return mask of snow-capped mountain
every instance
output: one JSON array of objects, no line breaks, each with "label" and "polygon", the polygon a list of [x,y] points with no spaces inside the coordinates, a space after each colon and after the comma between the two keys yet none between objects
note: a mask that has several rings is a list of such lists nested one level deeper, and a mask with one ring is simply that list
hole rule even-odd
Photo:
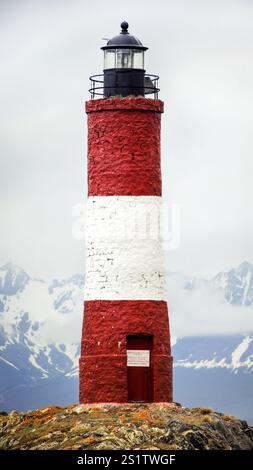
[{"label": "snow-capped mountain", "polygon": [[[172,325],[172,332],[175,336],[173,349],[174,369],[175,400],[193,406],[200,404],[214,406],[253,420],[253,416],[249,409],[250,398],[253,394],[253,302],[253,266],[249,263],[244,262],[237,268],[224,273],[220,273],[210,280],[191,278],[178,273],[168,273],[169,302]],[[78,274],[66,280],[54,280],[49,283],[42,280],[32,278],[20,268],[10,263],[0,268],[0,409],[29,409],[50,404],[65,404],[78,401],[78,363],[80,348],[84,277]],[[220,326],[219,321],[223,322],[225,331],[231,322],[238,326],[239,333],[219,336]],[[208,318],[211,326],[199,332],[197,324],[195,337],[190,324],[199,322],[205,324]],[[246,394],[244,401],[237,411],[237,398],[232,396],[235,390],[241,395]],[[251,318],[251,333],[248,329],[249,318]],[[211,328],[217,322],[216,330]]]},{"label": "snow-capped mountain", "polygon": [[230,304],[235,305],[245,306],[249,306],[253,304],[253,265],[247,262],[243,262],[237,269],[232,269],[229,271],[224,273],[222,272],[216,275],[213,281],[214,286],[222,289],[224,296],[225,300]]},{"label": "snow-capped mountain", "polygon": [[173,348],[174,362],[174,399],[188,406],[208,406],[224,413],[235,415],[253,424],[253,410],[252,406],[253,388],[253,335],[245,336],[185,337],[177,341]]},{"label": "snow-capped mountain", "polygon": [[239,336],[225,337],[206,337],[204,341],[202,337],[185,338],[177,340],[173,350],[174,356],[174,366],[176,367],[198,369],[224,369],[235,373],[236,374],[243,369],[244,373],[253,373],[253,335],[243,337]]},{"label": "snow-capped mountain", "polygon": [[177,279],[180,288],[187,292],[195,292],[200,289],[206,289],[215,294],[222,296],[223,301],[231,305],[240,306],[251,306],[253,303],[253,265],[250,263],[245,261],[236,268],[231,269],[227,272],[220,272],[213,278],[209,280],[186,276],[179,273],[168,273],[169,285],[171,277]]},{"label": "snow-capped mountain", "polygon": [[9,264],[0,268],[0,303],[1,307],[0,318],[0,403],[9,402],[9,393],[16,393],[18,398],[21,389],[31,386],[33,387],[42,380],[44,381],[68,377],[78,374],[79,343],[77,339],[81,329],[81,311],[83,278],[77,275],[60,282],[55,280],[49,284],[37,279],[31,279],[20,267]]},{"label": "snow-capped mountain", "polygon": [[16,266],[9,263],[4,266],[0,268],[0,294],[5,295],[14,295],[23,290],[28,282],[30,278],[23,270]]}]

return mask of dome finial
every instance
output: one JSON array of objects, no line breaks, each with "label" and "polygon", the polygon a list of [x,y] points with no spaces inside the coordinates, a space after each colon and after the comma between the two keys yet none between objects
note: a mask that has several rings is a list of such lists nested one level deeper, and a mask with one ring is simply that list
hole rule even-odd
[{"label": "dome finial", "polygon": [[122,29],[121,34],[129,34],[128,31],[129,24],[125,21],[123,21],[120,26],[121,26]]}]

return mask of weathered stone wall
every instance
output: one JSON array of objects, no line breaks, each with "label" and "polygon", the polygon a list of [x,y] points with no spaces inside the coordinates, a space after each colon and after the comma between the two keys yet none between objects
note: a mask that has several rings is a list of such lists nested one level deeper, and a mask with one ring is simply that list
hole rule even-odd
[{"label": "weathered stone wall", "polygon": [[170,348],[170,338],[165,286],[164,264],[161,235],[161,196],[162,190],[160,160],[160,118],[164,103],[158,100],[128,97],[90,101],[85,105],[88,116],[88,196],[86,243],[86,275],[84,315],[80,364],[80,403],[99,402],[124,402],[128,401],[127,390],[127,362],[126,339],[127,335],[150,335],[153,339],[153,348],[151,352],[152,396],[155,402],[172,402],[172,360]]},{"label": "weathered stone wall", "polygon": [[145,99],[146,98],[119,98],[89,101],[86,105],[86,110],[88,114],[88,195],[161,195],[160,140],[160,129],[161,113],[163,109],[163,103],[158,100]]},{"label": "weathered stone wall", "polygon": [[104,300],[146,300],[166,300],[166,287],[164,261],[164,255],[162,245],[162,239],[160,231],[161,225],[161,197],[153,196],[90,196],[88,199],[86,219],[87,223],[86,236],[86,264],[85,287],[85,300],[99,299]]},{"label": "weathered stone wall", "polygon": [[127,379],[126,366],[127,362],[126,349],[126,335],[137,334],[143,334],[152,335],[154,339],[153,344],[151,367],[153,371],[153,402],[172,402],[172,359],[170,355],[170,342],[167,303],[163,301],[122,301],[91,301],[85,302],[81,357],[80,364],[80,403],[99,402],[127,402]]}]

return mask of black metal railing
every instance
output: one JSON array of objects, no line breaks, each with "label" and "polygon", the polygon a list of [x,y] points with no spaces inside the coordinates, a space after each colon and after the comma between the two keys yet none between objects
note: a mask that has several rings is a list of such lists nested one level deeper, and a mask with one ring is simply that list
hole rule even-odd
[{"label": "black metal railing", "polygon": [[[98,74],[90,77],[91,89],[90,87],[89,92],[91,95],[91,99],[95,99],[97,97],[104,97],[105,95],[105,90],[110,88],[112,87],[105,87],[104,84],[104,78],[103,74]],[[151,74],[145,74],[144,91],[145,96],[148,95],[154,95],[154,99],[158,99],[158,94],[160,90],[158,87],[158,84],[159,76]],[[122,85],[120,85],[120,90],[122,87]],[[128,85],[127,88],[129,88]],[[136,90],[136,85],[135,88]]]}]

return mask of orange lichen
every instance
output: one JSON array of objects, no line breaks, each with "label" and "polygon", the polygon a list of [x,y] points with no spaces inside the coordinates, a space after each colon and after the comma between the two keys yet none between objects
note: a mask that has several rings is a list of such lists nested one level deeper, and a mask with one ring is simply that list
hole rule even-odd
[{"label": "orange lichen", "polygon": [[82,441],[80,442],[87,443],[91,443],[96,441],[96,439],[94,437],[90,436],[89,437],[82,439]]},{"label": "orange lichen", "polygon": [[145,430],[147,429],[147,425],[145,424],[141,424],[139,427],[140,429]]},{"label": "orange lichen", "polygon": [[[179,449],[183,450],[189,449],[189,444],[196,449],[223,449],[238,448],[238,441],[241,448],[250,448],[252,444],[247,433],[246,425],[240,421],[220,413],[211,413],[208,408],[203,412],[201,408],[192,409],[172,409],[168,414],[168,406],[158,405],[134,404],[115,407],[111,405],[94,405],[85,407],[88,412],[81,416],[67,407],[63,409],[55,407],[20,414],[16,413],[5,417],[5,421],[0,420],[0,448],[9,449],[38,449],[42,450],[53,449],[75,450],[82,449],[143,449]],[[220,422],[224,425],[220,429],[206,424]],[[232,441],[228,442],[226,436],[226,430],[231,431]]]},{"label": "orange lichen", "polygon": [[63,408],[58,406],[53,406],[45,408],[41,410],[40,409],[40,413],[46,415],[44,414],[49,414],[57,412],[62,411]]},{"label": "orange lichen", "polygon": [[133,417],[139,419],[143,420],[148,421],[150,422],[151,420],[149,415],[148,414],[147,410],[145,410],[134,414]]},{"label": "orange lichen", "polygon": [[16,430],[22,429],[21,428],[29,425],[30,423],[31,425],[31,420],[25,420],[19,424],[16,428]]}]

